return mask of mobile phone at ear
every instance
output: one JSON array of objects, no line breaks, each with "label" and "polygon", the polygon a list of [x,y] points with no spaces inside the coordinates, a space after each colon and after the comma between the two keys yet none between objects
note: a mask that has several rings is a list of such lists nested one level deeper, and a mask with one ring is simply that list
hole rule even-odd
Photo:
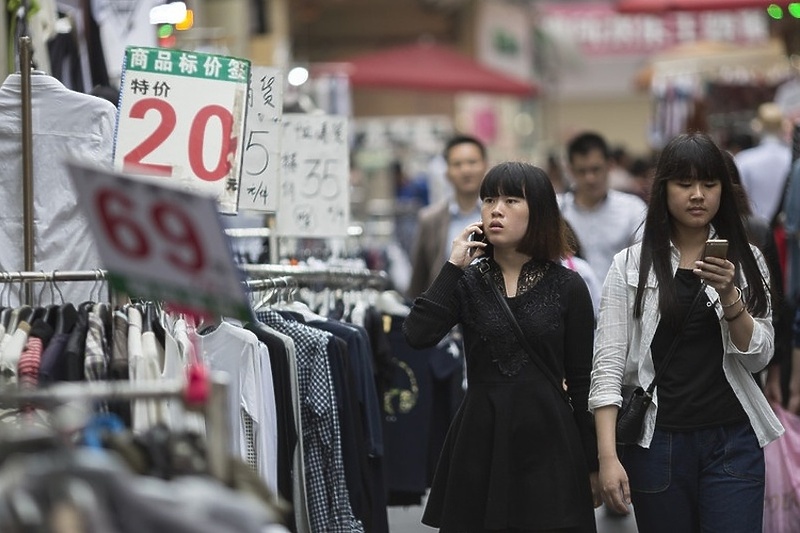
[{"label": "mobile phone at ear", "polygon": [[[473,232],[468,236],[468,241],[486,242],[486,235],[475,232]],[[469,248],[469,256],[475,255],[474,254],[478,248]]]},{"label": "mobile phone at ear", "polygon": [[728,242],[726,239],[710,239],[706,241],[703,257],[715,257],[725,259],[727,258]]}]

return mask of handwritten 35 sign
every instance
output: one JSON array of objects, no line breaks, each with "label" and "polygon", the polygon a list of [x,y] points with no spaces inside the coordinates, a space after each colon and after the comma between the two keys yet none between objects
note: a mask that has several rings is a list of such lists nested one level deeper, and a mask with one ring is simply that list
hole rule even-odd
[{"label": "handwritten 35 sign", "polygon": [[347,118],[342,116],[291,114],[283,114],[282,123],[279,202],[276,217],[276,231],[279,236],[328,237],[346,237],[349,223],[349,159]]},{"label": "handwritten 35 sign", "polygon": [[129,174],[149,174],[167,177],[185,188],[211,194],[218,200],[220,212],[236,213],[240,188],[241,164],[250,69],[250,62],[244,59],[188,51],[139,47],[127,47],[122,77],[120,102],[115,139],[114,162],[117,169]]},{"label": "handwritten 35 sign", "polygon": [[214,198],[182,189],[166,180],[145,176],[135,178],[82,163],[69,162],[68,167],[80,204],[87,216],[102,262],[109,272],[109,281],[114,288],[134,297],[157,299],[197,313],[229,316],[249,321],[251,313],[239,270],[234,263]]}]

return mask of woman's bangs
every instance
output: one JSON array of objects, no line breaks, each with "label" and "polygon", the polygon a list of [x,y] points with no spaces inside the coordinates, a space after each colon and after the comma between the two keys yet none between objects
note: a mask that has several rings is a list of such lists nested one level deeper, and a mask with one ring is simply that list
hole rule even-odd
[{"label": "woman's bangs", "polygon": [[668,162],[664,168],[663,177],[669,180],[682,180],[689,179],[703,181],[721,181],[719,163],[725,161],[718,161],[714,153],[709,151],[708,146],[701,145],[695,138],[688,138],[674,146],[672,152],[664,160]]},{"label": "woman's bangs", "polygon": [[513,176],[506,165],[502,168],[496,168],[490,171],[484,178],[481,185],[480,194],[481,198],[502,196],[525,197],[523,188],[524,180],[520,179],[519,175]]}]

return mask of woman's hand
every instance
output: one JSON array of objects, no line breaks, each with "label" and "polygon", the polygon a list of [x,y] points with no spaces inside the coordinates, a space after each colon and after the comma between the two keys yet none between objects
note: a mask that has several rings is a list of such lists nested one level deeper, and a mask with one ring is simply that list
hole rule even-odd
[{"label": "woman's hand", "polygon": [[[454,240],[452,244],[452,249],[449,262],[463,269],[467,267],[474,259],[483,255],[486,243],[482,241],[484,234],[482,228],[482,222],[476,222],[466,227]],[[475,240],[470,240],[470,236],[474,233],[476,236]]]},{"label": "woman's hand", "polygon": [[735,274],[735,265],[726,259],[714,257],[706,257],[704,260],[695,262],[696,267],[693,271],[710,286],[714,288],[718,294],[722,305],[726,305],[733,302],[737,299],[738,293],[734,284]]},{"label": "woman's hand", "polygon": [[619,514],[626,515],[630,513],[629,507],[631,502],[629,483],[626,471],[616,456],[600,460],[600,465],[599,476],[604,504]]}]

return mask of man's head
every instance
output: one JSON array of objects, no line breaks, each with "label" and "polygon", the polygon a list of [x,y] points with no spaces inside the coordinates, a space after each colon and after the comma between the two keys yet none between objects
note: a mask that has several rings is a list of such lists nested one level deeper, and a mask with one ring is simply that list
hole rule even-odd
[{"label": "man's head", "polygon": [[588,205],[593,205],[601,201],[606,195],[608,191],[608,176],[610,165],[610,155],[608,146],[604,138],[595,132],[585,132],[574,137],[568,144],[568,158],[570,171],[574,181],[574,191],[576,199],[581,203]]},{"label": "man's head", "polygon": [[754,131],[761,135],[782,135],[784,127],[784,119],[782,111],[778,104],[769,102],[761,104],[758,108],[757,116],[753,121],[752,126]]},{"label": "man's head", "polygon": [[446,176],[454,189],[457,197],[466,197],[473,196],[477,200],[482,180],[487,170],[486,149],[483,143],[475,137],[464,135],[459,135],[450,139],[447,143],[443,154],[447,164]]}]

